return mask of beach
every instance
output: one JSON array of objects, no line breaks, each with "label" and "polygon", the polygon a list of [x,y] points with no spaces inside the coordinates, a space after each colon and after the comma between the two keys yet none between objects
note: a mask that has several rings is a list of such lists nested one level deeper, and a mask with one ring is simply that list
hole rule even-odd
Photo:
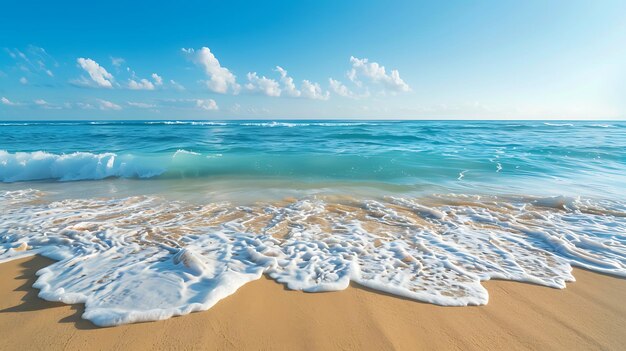
[{"label": "beach", "polygon": [[626,280],[579,269],[573,271],[577,282],[567,284],[567,289],[556,289],[523,283],[496,280],[483,282],[489,293],[489,302],[486,306],[452,307],[436,306],[378,292],[352,284],[348,289],[336,292],[310,293],[288,290],[274,281],[266,278],[250,282],[209,310],[162,321],[123,325],[109,328],[99,328],[80,318],[84,306],[43,301],[37,297],[38,291],[31,287],[35,279],[35,272],[54,261],[36,256],[0,264],[0,326],[3,350],[77,350],[120,349],[146,350],[153,349],[193,350],[206,349],[256,349],[260,350],[327,349],[415,350],[420,349],[469,350],[569,350],[573,349],[618,350],[626,348],[626,306],[622,303],[626,292]]}]

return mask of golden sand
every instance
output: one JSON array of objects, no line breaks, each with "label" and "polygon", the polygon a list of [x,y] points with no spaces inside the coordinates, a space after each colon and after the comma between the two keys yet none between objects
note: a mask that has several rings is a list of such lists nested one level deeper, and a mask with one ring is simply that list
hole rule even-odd
[{"label": "golden sand", "polygon": [[37,270],[52,262],[42,257],[32,257],[0,265],[0,350],[45,350],[172,349],[176,350],[213,349],[294,350],[298,349],[385,350],[391,349],[410,350],[430,349],[447,350],[513,350],[524,349],[547,350],[626,350],[626,280],[581,270],[575,270],[576,282],[561,290],[514,282],[492,281],[484,283],[490,294],[489,305],[476,307],[441,307],[387,295],[356,286],[340,292],[318,293],[305,293],[287,290],[272,280],[263,279],[247,284],[236,293],[220,302],[210,310],[163,321],[128,325],[110,328],[98,328],[80,318],[83,308],[80,304],[71,306],[40,300],[32,286]]}]

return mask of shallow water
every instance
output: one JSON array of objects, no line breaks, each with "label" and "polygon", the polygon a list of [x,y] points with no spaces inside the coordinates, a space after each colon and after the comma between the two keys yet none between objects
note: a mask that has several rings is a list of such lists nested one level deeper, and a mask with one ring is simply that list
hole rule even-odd
[{"label": "shallow water", "polygon": [[458,306],[488,303],[488,294],[479,281],[495,278],[523,281],[559,288],[572,279],[571,265],[626,277],[626,122],[353,122],[335,121],[265,122],[255,121],[201,122],[0,122],[0,208],[0,261],[38,253],[60,261],[41,271],[36,285],[45,299],[87,304],[84,317],[101,326],[164,318],[209,308],[244,284],[266,274],[294,290],[321,291],[345,289],[351,280],[374,289],[431,303]]}]

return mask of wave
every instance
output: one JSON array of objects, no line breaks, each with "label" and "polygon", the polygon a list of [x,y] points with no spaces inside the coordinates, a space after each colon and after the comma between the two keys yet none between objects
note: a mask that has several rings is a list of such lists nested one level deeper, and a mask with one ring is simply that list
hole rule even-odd
[{"label": "wave", "polygon": [[131,155],[119,156],[114,153],[103,153],[97,154],[85,152],[78,152],[60,155],[39,151],[10,153],[0,150],[0,182],[11,182],[54,179],[64,181],[87,180],[95,180],[113,177],[136,178],[148,178],[157,176],[165,172],[165,168],[135,157]]},{"label": "wave", "polygon": [[573,198],[546,198],[444,195],[422,198],[392,197],[382,200],[349,198],[313,197],[242,206],[220,203],[194,204],[148,196],[138,196],[115,199],[82,199],[51,201],[41,191],[0,192],[0,262],[38,253],[59,261],[39,271],[35,287],[40,289],[39,296],[47,300],[86,304],[83,317],[100,326],[164,319],[210,308],[245,284],[266,274],[291,289],[311,292],[343,290],[352,281],[373,289],[425,302],[449,306],[481,305],[488,302],[489,294],[480,282],[494,278],[528,282],[555,288],[565,288],[565,282],[575,281],[570,271],[575,266],[626,277],[626,205],[614,203],[599,203]]}]

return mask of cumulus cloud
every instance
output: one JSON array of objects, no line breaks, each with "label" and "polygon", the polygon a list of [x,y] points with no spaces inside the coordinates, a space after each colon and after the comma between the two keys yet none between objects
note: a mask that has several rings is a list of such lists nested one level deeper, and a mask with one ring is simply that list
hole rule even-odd
[{"label": "cumulus cloud", "polygon": [[34,100],[35,101],[33,102],[37,105],[41,106],[48,105],[48,102],[42,99],[38,99]]},{"label": "cumulus cloud", "polygon": [[196,102],[196,106],[201,109],[206,110],[217,110],[219,109],[217,103],[212,99],[197,99]]},{"label": "cumulus cloud", "polygon": [[362,79],[366,79],[372,82],[382,84],[389,89],[396,92],[406,92],[410,91],[410,87],[400,77],[398,70],[393,70],[389,73],[387,73],[385,67],[375,62],[369,62],[368,58],[361,59],[351,56],[350,61],[352,67],[347,74],[348,78],[358,86],[362,86]]},{"label": "cumulus cloud", "polygon": [[99,109],[102,110],[121,110],[122,108],[121,106],[109,101],[101,99],[98,99],[97,101],[99,105]]},{"label": "cumulus cloud", "polygon": [[236,81],[236,76],[226,68],[222,66],[218,60],[208,47],[203,47],[196,52],[194,49],[182,49],[183,52],[191,56],[194,62],[202,67],[209,79],[205,83],[210,90],[217,93],[225,94],[230,92],[237,95],[241,87]]},{"label": "cumulus cloud", "polygon": [[276,71],[280,74],[281,78],[280,80],[283,86],[283,91],[289,96],[294,97],[298,97],[302,94],[301,93],[295,86],[293,78],[291,78],[286,70],[279,66],[276,66]]},{"label": "cumulus cloud", "polygon": [[301,96],[307,98],[312,99],[323,100],[327,100],[329,97],[329,91],[323,92],[319,84],[317,83],[313,83],[307,80],[303,80],[301,88]]},{"label": "cumulus cloud", "polygon": [[336,94],[343,97],[355,98],[356,96],[350,89],[341,82],[332,78],[329,78],[329,84],[332,91]]},{"label": "cumulus cloud", "polygon": [[26,77],[21,77],[19,80],[20,83],[24,85],[28,84],[28,81]]},{"label": "cumulus cloud", "polygon": [[256,72],[252,72],[247,74],[248,82],[245,86],[246,89],[253,92],[258,92],[263,94],[269,96],[277,97],[281,95],[281,90],[278,82],[272,79],[266,78],[265,76],[259,77]]},{"label": "cumulus cloud", "polygon": [[4,105],[11,106],[15,106],[16,104],[4,96],[0,98],[0,102]]},{"label": "cumulus cloud", "polygon": [[133,90],[154,90],[155,88],[154,84],[148,80],[146,79],[140,79],[138,80],[130,79],[128,85],[129,88]]},{"label": "cumulus cloud", "polygon": [[108,72],[107,72],[105,68],[101,66],[95,61],[89,58],[78,58],[77,62],[81,68],[87,72],[91,79],[97,86],[107,88],[112,88],[112,83],[114,79],[112,75]]},{"label": "cumulus cloud", "polygon": [[151,77],[153,80],[155,85],[157,86],[161,86],[163,83],[162,77],[155,73],[154,72],[151,76]]}]

